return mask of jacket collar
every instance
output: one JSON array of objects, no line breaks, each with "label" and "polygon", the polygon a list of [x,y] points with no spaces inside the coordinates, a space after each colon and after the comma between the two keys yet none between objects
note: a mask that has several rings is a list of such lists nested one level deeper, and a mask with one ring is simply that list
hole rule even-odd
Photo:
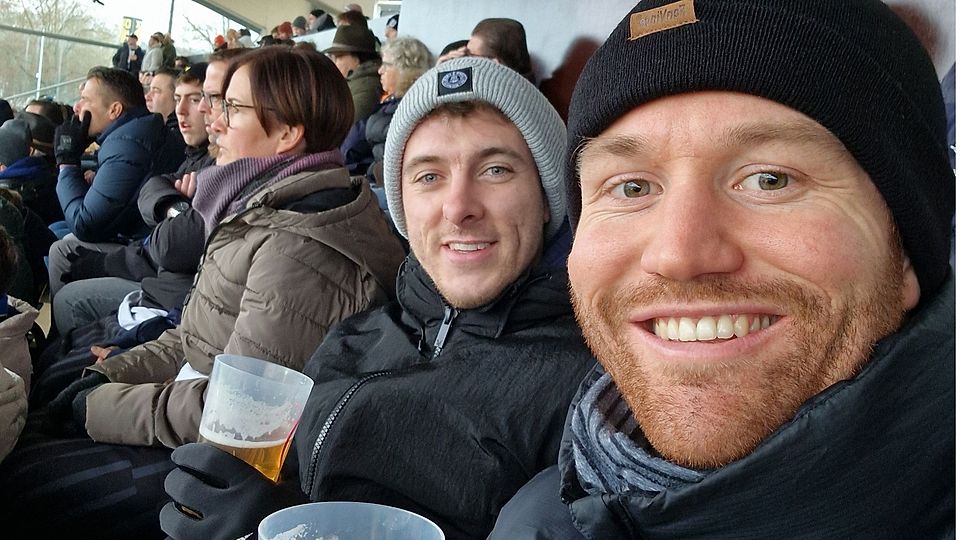
[{"label": "jacket collar", "polygon": [[[542,322],[546,318],[562,316],[572,312],[568,294],[568,279],[565,267],[545,264],[542,256],[541,264],[527,270],[495,299],[486,305],[473,309],[458,311],[455,327],[468,333],[488,337],[498,337],[506,331],[511,331]],[[412,317],[414,325],[420,327],[423,332],[440,324],[448,306],[432,280],[411,252],[400,267],[397,279],[397,297],[406,315]],[[549,246],[546,252],[552,252]]]},{"label": "jacket collar", "polygon": [[111,134],[122,126],[140,117],[152,115],[146,108],[136,107],[125,111],[104,130],[101,134],[97,136],[96,141],[101,147],[104,142]]},{"label": "jacket collar", "polygon": [[[614,494],[589,497],[579,484],[573,462],[569,423],[560,450],[561,498],[569,504],[575,521],[594,534],[657,537],[733,536],[762,537],[789,535],[841,536],[888,527],[893,536],[906,530],[933,532],[953,516],[954,402],[954,376],[955,332],[954,279],[952,275],[932,301],[906,321],[899,331],[877,343],[871,360],[856,377],[837,383],[804,403],[793,419],[774,432],[748,456],[708,474],[700,483],[663,492]],[[603,372],[598,368],[584,379],[574,405]]]}]

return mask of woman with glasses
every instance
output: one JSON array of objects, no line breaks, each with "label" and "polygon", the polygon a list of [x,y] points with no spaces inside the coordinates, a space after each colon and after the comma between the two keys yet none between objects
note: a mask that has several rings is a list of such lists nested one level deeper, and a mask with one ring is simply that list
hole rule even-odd
[{"label": "woman with glasses", "polygon": [[168,449],[197,440],[207,378],[217,353],[239,354],[301,369],[333,323],[387,300],[404,250],[391,233],[366,182],[352,183],[338,148],[353,119],[352,100],[346,83],[331,60],[311,50],[278,47],[257,50],[235,58],[229,64],[211,126],[220,146],[216,165],[198,172],[193,207],[202,215],[207,238],[200,269],[184,304],[180,325],[159,338],[98,362],[50,404],[45,430],[84,439],[39,442],[40,450],[11,455],[0,474],[0,515],[8,525],[18,513],[44,514],[10,537],[37,537],[144,538],[161,537],[156,514],[164,499],[163,479],[172,467]]}]

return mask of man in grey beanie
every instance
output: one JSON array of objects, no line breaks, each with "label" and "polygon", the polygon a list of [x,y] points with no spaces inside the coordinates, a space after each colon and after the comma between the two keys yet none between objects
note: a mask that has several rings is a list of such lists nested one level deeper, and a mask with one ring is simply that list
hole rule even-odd
[{"label": "man in grey beanie", "polygon": [[309,501],[348,500],[386,504],[421,514],[439,525],[448,539],[482,538],[490,531],[501,506],[532,476],[555,461],[567,407],[577,384],[594,364],[573,319],[564,264],[569,245],[562,183],[564,126],[558,114],[532,84],[510,69],[485,59],[464,57],[428,71],[407,92],[392,120],[385,150],[385,184],[391,217],[413,251],[398,271],[396,302],[345,320],[331,330],[304,370],[316,382],[293,441],[300,480],[291,470],[279,487],[248,465],[209,445],[188,444],[171,455],[178,466],[167,478],[166,491],[175,500],[161,511],[161,526],[173,538],[234,538],[253,531],[260,519],[279,508]]},{"label": "man in grey beanie", "polygon": [[672,3],[645,0],[628,15],[584,68],[570,105],[568,203],[576,239],[568,262],[575,310],[586,339],[601,365],[585,379],[572,405],[557,467],[538,475],[503,510],[492,538],[952,538],[955,525],[955,330],[954,277],[947,263],[955,181],[948,161],[943,103],[933,65],[913,33],[880,0],[684,0]]}]

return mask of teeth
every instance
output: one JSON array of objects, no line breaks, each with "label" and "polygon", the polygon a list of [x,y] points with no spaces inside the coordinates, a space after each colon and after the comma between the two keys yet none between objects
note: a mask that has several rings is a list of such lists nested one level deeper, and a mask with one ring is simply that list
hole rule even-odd
[{"label": "teeth", "polygon": [[734,334],[738,337],[742,337],[746,336],[749,332],[749,319],[743,315],[739,315],[736,319],[734,326]]},{"label": "teeth", "polygon": [[655,320],[653,327],[655,335],[665,340],[689,342],[694,341],[711,341],[719,339],[724,340],[736,337],[742,337],[768,327],[777,321],[777,317],[768,315],[722,315],[720,316],[708,316],[697,319],[687,317],[673,318],[659,318]]},{"label": "teeth", "polygon": [[678,326],[679,341],[697,341],[696,330],[696,325],[692,319],[688,318],[680,318]]},{"label": "teeth", "polygon": [[456,243],[452,242],[448,244],[449,248],[456,251],[463,251],[470,252],[479,250],[484,249],[490,245],[489,243]]}]

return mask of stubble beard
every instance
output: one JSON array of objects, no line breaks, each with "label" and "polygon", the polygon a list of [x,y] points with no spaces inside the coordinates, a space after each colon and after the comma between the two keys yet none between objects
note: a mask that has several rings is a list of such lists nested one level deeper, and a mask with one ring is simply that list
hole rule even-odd
[{"label": "stubble beard", "polygon": [[[664,457],[682,466],[704,469],[715,468],[744,457],[777,428],[790,420],[804,402],[838,381],[854,376],[867,361],[875,342],[899,328],[902,317],[900,285],[903,281],[902,261],[892,254],[872,287],[850,297],[841,305],[831,307],[830,300],[789,281],[778,280],[744,283],[712,276],[683,284],[657,277],[634,286],[599,294],[593,306],[586,303],[571,286],[575,313],[590,349],[613,378],[650,444]],[[646,361],[642,351],[634,351],[625,334],[628,315],[633,307],[667,302],[680,304],[708,299],[719,303],[758,299],[784,307],[792,322],[785,348],[771,357],[741,357],[730,363],[697,370],[685,366]]]}]

